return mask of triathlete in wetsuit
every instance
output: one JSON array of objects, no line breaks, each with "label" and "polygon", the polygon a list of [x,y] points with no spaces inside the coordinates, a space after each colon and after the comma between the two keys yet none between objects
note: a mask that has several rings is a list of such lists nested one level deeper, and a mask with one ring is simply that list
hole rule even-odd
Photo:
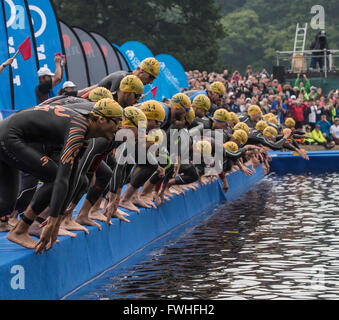
[{"label": "triathlete in wetsuit", "polygon": [[248,108],[247,115],[239,117],[240,122],[244,122],[250,129],[254,129],[255,128],[258,121],[260,121],[260,120],[262,116],[262,112],[260,108],[256,105],[252,105]]},{"label": "triathlete in wetsuit", "polygon": [[128,75],[133,75],[138,77],[142,81],[143,85],[152,84],[157,77],[160,71],[160,66],[158,61],[154,58],[147,58],[141,62],[137,69],[132,72],[122,71],[117,71],[107,76],[100,81],[98,85],[87,88],[80,91],[80,94],[84,94],[98,86],[104,87],[112,92],[116,92],[119,88],[122,79]]},{"label": "triathlete in wetsuit", "polygon": [[204,129],[211,129],[212,125],[212,119],[206,116],[209,112],[211,106],[211,102],[209,98],[202,94],[195,97],[192,103],[192,106],[195,112],[196,117],[190,125],[189,128],[190,129],[200,124],[201,122],[203,125]]},{"label": "triathlete in wetsuit", "polygon": [[[95,137],[104,137],[110,140],[117,125],[107,116],[94,116],[94,113],[100,114],[103,104],[115,111],[110,101],[104,101],[97,104],[90,113],[83,115],[69,109],[58,106],[39,106],[20,111],[3,121],[0,126],[0,146],[1,150],[0,163],[0,171],[7,174],[1,175],[0,186],[1,193],[6,199],[0,200],[2,216],[7,214],[13,209],[18,189],[18,170],[31,174],[45,183],[36,193],[31,204],[14,229],[7,235],[8,239],[27,247],[32,248],[36,245],[35,241],[28,236],[27,231],[34,218],[49,205],[50,209],[50,219],[38,244],[37,251],[41,252],[50,240],[50,248],[56,239],[61,221],[61,217],[72,193],[72,185],[75,181],[78,162],[86,147],[87,139]],[[59,163],[54,162],[45,154],[29,146],[33,142],[63,146]],[[12,182],[12,188],[5,187],[3,177]]]}]

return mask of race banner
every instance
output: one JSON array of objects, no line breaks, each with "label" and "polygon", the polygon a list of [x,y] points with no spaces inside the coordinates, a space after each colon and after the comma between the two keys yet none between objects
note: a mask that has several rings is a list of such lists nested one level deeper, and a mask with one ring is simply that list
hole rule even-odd
[{"label": "race banner", "polygon": [[21,109],[36,105],[35,88],[38,83],[38,78],[37,73],[39,66],[37,59],[34,35],[30,17],[27,5],[24,0],[4,0],[5,10],[5,18],[7,27],[8,39],[8,50],[10,55],[13,56],[18,49],[18,46],[22,43],[29,37],[31,38],[32,57],[25,62],[21,54],[17,55],[11,67],[12,71],[12,80],[15,99],[14,100],[14,109]]},{"label": "race banner", "polygon": [[89,78],[87,62],[80,40],[71,28],[63,22],[59,21],[60,28],[61,30],[66,57],[67,62],[66,66],[68,73],[68,79],[76,84],[78,89],[82,89],[87,87],[90,85]]},{"label": "race banner", "polygon": [[81,41],[85,53],[85,57],[87,60],[88,69],[89,73],[90,85],[94,85],[101,81],[108,73],[104,56],[99,46],[91,35],[84,30],[78,27],[73,27],[73,30],[78,36]]},{"label": "race banner", "polygon": [[105,57],[108,70],[108,73],[112,73],[116,71],[118,71],[122,69],[121,63],[118,55],[115,49],[102,35],[95,33],[92,32],[91,35],[95,38],[99,45]]},{"label": "race banner", "polygon": [[[55,53],[59,53],[63,54],[63,50],[62,46],[61,37],[58,25],[53,7],[49,0],[40,1],[42,0],[27,0],[31,17],[32,19],[37,51],[40,67],[47,67],[54,73],[55,68],[54,55]],[[62,87],[62,83],[66,80],[66,75],[64,74],[63,80],[61,84],[57,86],[53,89],[54,93],[57,94],[57,91]]]},{"label": "race banner", "polygon": [[174,88],[175,88],[176,92],[179,92],[181,88],[182,89],[187,89],[188,87],[188,83],[186,74],[184,69],[178,60],[172,56],[167,54],[160,54],[155,57],[159,62],[161,71],[169,81]]},{"label": "race banner", "polygon": [[[132,70],[135,70],[140,64],[143,60],[150,57],[154,57],[152,52],[150,51],[148,47],[141,43],[136,41],[129,41],[120,46],[120,50],[129,62],[132,68]],[[156,86],[156,85],[152,84],[154,85],[146,85],[144,90],[144,94],[148,92]],[[157,97],[161,96],[161,88],[163,87],[158,84]],[[152,95],[147,95],[144,100],[150,100],[152,99]]]},{"label": "race banner", "polygon": [[113,43],[112,42],[112,46],[116,49],[116,52],[119,58],[121,65],[121,70],[128,71],[130,71],[132,69],[128,61],[121,52],[120,49],[120,47]]},{"label": "race banner", "polygon": [[[12,101],[12,89],[11,91],[12,86],[11,79],[12,77],[11,72],[11,68],[7,66],[1,74],[0,79],[0,109],[12,109],[13,106]],[[7,41],[7,34],[5,14],[4,0],[1,0],[0,5],[0,64],[1,64],[8,60],[9,56]],[[0,119],[4,116],[0,114]]]}]

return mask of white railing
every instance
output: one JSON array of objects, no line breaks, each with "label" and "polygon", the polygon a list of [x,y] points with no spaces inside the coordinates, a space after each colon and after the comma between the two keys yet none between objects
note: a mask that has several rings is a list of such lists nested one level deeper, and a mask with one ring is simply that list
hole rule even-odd
[{"label": "white railing", "polygon": [[[323,72],[326,79],[330,71],[339,70],[339,50],[324,50],[304,50],[303,53],[298,53],[291,51],[276,51],[277,55],[277,65],[286,67],[287,72],[297,73],[311,71],[318,71]],[[323,69],[315,69],[311,70],[310,67],[313,58],[321,60],[323,64]],[[293,59],[295,59],[295,63],[293,63],[293,71],[291,68]],[[321,55],[318,54],[321,53]]]}]

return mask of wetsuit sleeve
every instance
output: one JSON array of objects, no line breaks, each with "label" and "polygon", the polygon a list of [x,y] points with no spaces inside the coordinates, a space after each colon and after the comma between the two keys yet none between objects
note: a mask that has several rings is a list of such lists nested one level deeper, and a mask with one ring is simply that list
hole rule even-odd
[{"label": "wetsuit sleeve", "polygon": [[62,211],[65,206],[65,201],[69,198],[72,191],[70,188],[71,178],[75,162],[80,151],[84,144],[86,133],[88,129],[88,124],[85,118],[81,116],[74,116],[70,122],[69,129],[65,141],[64,147],[60,158],[58,170],[55,182],[54,183],[52,196],[50,206],[50,216],[55,217],[63,213]]},{"label": "wetsuit sleeve", "polygon": [[248,140],[248,144],[252,144],[256,145],[260,144],[273,150],[279,150],[283,148],[284,144],[286,141],[286,139],[282,138],[278,140],[275,142],[269,140],[262,135],[250,135]]},{"label": "wetsuit sleeve", "polygon": [[285,148],[292,151],[298,151],[296,150],[300,148],[297,148],[293,145],[289,143],[288,143],[284,145],[284,149]]},{"label": "wetsuit sleeve", "polygon": [[239,148],[238,151],[234,152],[224,149],[223,151],[224,155],[223,153],[224,158],[228,158],[233,159],[235,160],[240,158],[241,157],[245,154],[246,150],[245,148]]}]

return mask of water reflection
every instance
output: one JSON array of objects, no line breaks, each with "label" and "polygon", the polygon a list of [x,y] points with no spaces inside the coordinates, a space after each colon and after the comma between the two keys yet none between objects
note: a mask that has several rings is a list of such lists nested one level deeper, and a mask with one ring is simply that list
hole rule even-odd
[{"label": "water reflection", "polygon": [[106,298],[117,299],[323,299],[339,299],[339,259],[339,222],[337,218],[339,193],[338,174],[304,176],[288,175],[283,176],[271,175],[237,200],[220,208],[206,220],[189,233],[184,234],[174,242],[168,244],[124,274],[109,278],[106,283],[95,292],[88,293],[83,299],[101,299]]}]

